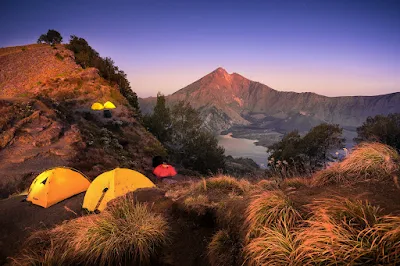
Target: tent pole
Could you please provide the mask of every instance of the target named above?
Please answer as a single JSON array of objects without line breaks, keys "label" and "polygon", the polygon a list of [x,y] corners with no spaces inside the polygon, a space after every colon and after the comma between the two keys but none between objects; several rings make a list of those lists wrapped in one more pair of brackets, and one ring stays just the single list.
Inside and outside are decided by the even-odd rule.
[{"label": "tent pole", "polygon": [[108,190],[108,188],[104,188],[101,196],[94,210],[95,212],[98,211],[98,207],[99,207],[105,195],[105,194]]}]

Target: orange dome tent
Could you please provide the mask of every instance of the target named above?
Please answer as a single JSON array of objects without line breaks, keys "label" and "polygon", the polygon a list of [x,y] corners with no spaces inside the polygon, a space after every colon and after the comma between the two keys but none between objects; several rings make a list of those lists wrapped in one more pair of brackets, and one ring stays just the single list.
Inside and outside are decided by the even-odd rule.
[{"label": "orange dome tent", "polygon": [[90,182],[81,174],[71,169],[62,167],[59,167],[50,169],[43,172],[35,178],[30,187],[26,201],[30,201],[34,204],[47,208],[63,200],[87,190],[90,184]]},{"label": "orange dome tent", "polygon": [[103,173],[97,177],[93,180],[85,195],[82,207],[90,211],[102,211],[107,206],[107,202],[117,197],[122,196],[131,191],[134,191],[139,188],[148,188],[155,187],[154,183],[142,174],[136,171],[128,169],[122,168],[117,168],[113,170]]},{"label": "orange dome tent", "polygon": [[94,110],[103,110],[104,108],[104,106],[100,103],[96,102],[92,104],[91,109]]},{"label": "orange dome tent", "polygon": [[174,167],[170,165],[164,163],[159,165],[153,170],[153,174],[157,176],[157,178],[161,178],[170,177],[177,175],[177,173]]},{"label": "orange dome tent", "polygon": [[116,108],[115,104],[111,103],[113,102],[107,101],[107,102],[103,104],[105,105],[103,105],[105,109],[115,109]]}]

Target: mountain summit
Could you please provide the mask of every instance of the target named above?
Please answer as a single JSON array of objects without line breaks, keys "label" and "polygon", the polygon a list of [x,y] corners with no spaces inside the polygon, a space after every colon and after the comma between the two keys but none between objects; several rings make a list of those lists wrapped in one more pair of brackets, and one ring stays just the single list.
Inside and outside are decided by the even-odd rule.
[{"label": "mountain summit", "polygon": [[[261,134],[276,134],[281,135],[289,131],[296,129],[302,133],[323,122],[338,124],[345,128],[349,140],[355,136],[355,129],[363,123],[368,116],[400,112],[400,93],[374,96],[362,96],[328,97],[309,92],[304,93],[286,92],[278,91],[258,82],[252,81],[236,73],[230,74],[224,69],[220,67],[191,84],[166,97],[168,102],[172,104],[177,101],[182,100],[189,102],[192,106],[200,111],[204,120],[204,125],[212,131],[216,133],[226,130],[233,130],[239,126],[242,132],[248,132],[246,137],[259,138]],[[155,97],[140,100],[141,107],[144,112],[150,112],[155,103]],[[248,133],[251,128],[252,134]]]}]

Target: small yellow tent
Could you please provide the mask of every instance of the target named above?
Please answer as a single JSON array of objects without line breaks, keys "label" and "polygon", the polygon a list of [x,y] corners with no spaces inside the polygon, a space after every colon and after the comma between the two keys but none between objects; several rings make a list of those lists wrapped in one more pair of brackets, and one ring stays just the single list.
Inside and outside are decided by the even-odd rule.
[{"label": "small yellow tent", "polygon": [[95,211],[97,210],[102,211],[107,206],[107,202],[117,197],[122,196],[131,191],[134,191],[139,188],[155,187],[154,183],[141,173],[129,169],[121,168],[117,168],[115,169],[104,173],[95,178],[88,189],[86,193],[84,198],[83,207],[90,211]]},{"label": "small yellow tent", "polygon": [[75,171],[68,168],[59,167],[57,168],[50,169],[43,172],[35,178],[30,187],[27,198],[27,201],[30,201],[34,204],[41,206],[45,208],[49,207],[57,203],[74,195],[78,194],[87,190],[90,184],[90,182],[81,174]]},{"label": "small yellow tent", "polygon": [[104,106],[100,103],[96,102],[92,104],[91,109],[94,110],[103,110],[104,108]]},{"label": "small yellow tent", "polygon": [[116,107],[112,102],[108,101],[105,103],[104,104],[104,108],[107,109],[115,109]]}]

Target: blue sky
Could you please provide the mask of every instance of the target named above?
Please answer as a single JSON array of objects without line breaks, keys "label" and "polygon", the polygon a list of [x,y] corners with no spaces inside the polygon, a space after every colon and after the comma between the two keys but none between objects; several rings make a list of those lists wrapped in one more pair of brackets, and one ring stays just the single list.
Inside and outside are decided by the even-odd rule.
[{"label": "blue sky", "polygon": [[294,91],[311,91],[328,96],[351,95],[373,95],[400,91],[400,0],[340,0],[326,1],[318,0],[208,1],[139,0],[135,1],[6,1],[1,2],[2,9],[0,19],[0,47],[34,43],[40,35],[51,28],[58,30],[67,42],[71,34],[85,38],[101,55],[113,58],[117,65],[126,72],[133,88],[141,97],[154,96],[159,91],[169,94],[191,83],[220,66],[224,67],[228,72],[237,72],[250,79],[264,83],[277,90]]}]

